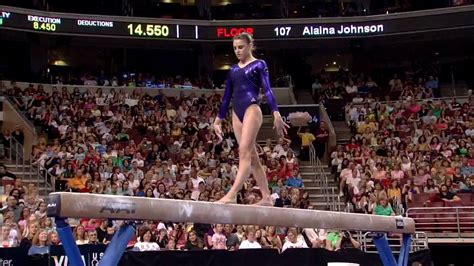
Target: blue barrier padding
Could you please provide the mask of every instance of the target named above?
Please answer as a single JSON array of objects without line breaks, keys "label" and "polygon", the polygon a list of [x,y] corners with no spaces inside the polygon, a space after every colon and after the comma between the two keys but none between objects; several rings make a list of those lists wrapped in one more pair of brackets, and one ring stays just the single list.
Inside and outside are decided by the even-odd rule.
[{"label": "blue barrier padding", "polygon": [[63,246],[66,256],[67,254],[69,265],[72,266],[84,266],[84,262],[82,259],[79,249],[73,236],[71,228],[69,224],[65,222],[65,220],[61,218],[56,218],[55,222],[56,224],[58,234]]},{"label": "blue barrier padding", "polygon": [[373,237],[373,240],[375,244],[379,254],[384,266],[397,266],[397,263],[390,247],[387,239],[385,234],[377,234],[379,235]]},{"label": "blue barrier padding", "polygon": [[118,265],[119,261],[127,247],[128,242],[132,238],[135,233],[135,226],[132,224],[126,224],[121,227],[115,234],[108,246],[101,261],[99,262],[99,266],[107,266]]},{"label": "blue barrier padding", "polygon": [[403,234],[403,241],[401,249],[399,258],[398,259],[398,266],[407,266],[408,264],[409,255],[410,251],[411,241],[412,239],[410,234]]}]

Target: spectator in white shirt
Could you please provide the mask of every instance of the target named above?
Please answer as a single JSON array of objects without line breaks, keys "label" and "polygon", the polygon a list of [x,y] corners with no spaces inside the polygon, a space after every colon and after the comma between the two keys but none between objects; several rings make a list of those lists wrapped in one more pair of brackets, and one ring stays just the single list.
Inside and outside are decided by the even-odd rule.
[{"label": "spectator in white shirt", "polygon": [[358,177],[360,180],[360,173],[356,168],[354,162],[350,162],[348,165],[348,167],[343,169],[342,170],[340,174],[340,186],[339,184],[340,192],[340,196],[343,196],[344,194],[344,189],[348,183],[347,184],[348,181],[346,180],[351,180],[354,178]]},{"label": "spectator in white shirt", "polygon": [[294,228],[290,228],[289,230],[288,228],[287,238],[282,248],[282,252],[289,248],[309,248],[304,240],[305,239],[298,239],[298,234],[296,229]]},{"label": "spectator in white shirt", "polygon": [[69,126],[67,121],[68,120],[64,119],[63,118],[62,123],[58,128],[58,130],[61,136],[65,135]]},{"label": "spectator in white shirt", "polygon": [[139,235],[139,242],[137,242],[134,246],[133,250],[136,251],[159,251],[160,249],[159,245],[154,241],[152,241],[152,234],[151,230],[147,227],[141,229],[142,232]]},{"label": "spectator in white shirt", "polygon": [[137,163],[137,166],[141,168],[144,167],[144,161],[142,156],[141,153],[137,152],[131,162],[133,164]]},{"label": "spectator in white shirt", "polygon": [[193,185],[193,189],[191,197],[191,199],[196,200],[200,199],[199,198],[200,193],[199,188],[199,184],[202,183],[200,182],[205,183],[204,179],[198,176],[197,175],[196,171],[194,169],[192,170],[191,171],[190,180],[192,181]]},{"label": "spectator in white shirt", "polygon": [[247,231],[246,234],[247,238],[240,243],[239,249],[260,249],[261,247],[261,245],[256,241],[255,234],[255,230],[253,227],[249,226],[246,231]]},{"label": "spectator in white shirt", "polygon": [[347,94],[352,95],[354,95],[358,93],[358,89],[357,87],[352,80],[350,80],[348,85],[347,85],[345,89],[347,93]]}]

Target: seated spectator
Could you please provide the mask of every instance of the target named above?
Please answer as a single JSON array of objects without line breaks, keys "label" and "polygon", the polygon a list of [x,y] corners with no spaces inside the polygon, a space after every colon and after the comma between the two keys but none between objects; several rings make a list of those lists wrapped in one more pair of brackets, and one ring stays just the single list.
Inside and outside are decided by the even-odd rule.
[{"label": "seated spectator", "polygon": [[378,202],[374,210],[373,214],[385,216],[394,216],[395,214],[385,195],[380,195],[378,201]]},{"label": "seated spectator", "polygon": [[282,247],[282,252],[289,248],[309,248],[304,240],[305,239],[299,239],[298,237],[298,233],[296,228],[290,228],[287,233],[287,237]]},{"label": "seated spectator", "polygon": [[326,249],[332,251],[337,251],[341,249],[352,248],[358,248],[360,247],[360,243],[352,237],[351,233],[347,231],[342,232],[340,231],[331,231],[327,234],[326,243]]},{"label": "seated spectator", "polygon": [[414,185],[412,180],[410,179],[408,179],[406,184],[403,186],[402,193],[403,200],[407,203],[413,201],[413,195],[415,194],[419,194],[420,192],[420,188]]},{"label": "seated spectator", "polygon": [[224,234],[226,238],[226,245],[228,250],[231,251],[237,250],[239,247],[240,242],[238,237],[234,232],[233,234],[234,228],[235,227],[231,224],[225,224],[224,229]]},{"label": "seated spectator", "polygon": [[51,242],[50,240],[51,245],[61,245],[61,241],[57,232],[58,231],[53,231],[49,234]]},{"label": "seated spectator", "polygon": [[105,237],[103,241],[104,244],[108,245],[111,241],[114,235],[116,230],[115,231],[115,226],[112,224],[107,224],[107,228]]},{"label": "seated spectator", "polygon": [[88,244],[88,241],[87,234],[83,225],[78,225],[74,230],[74,236],[77,245],[81,245]]},{"label": "seated spectator", "polygon": [[275,207],[286,207],[291,206],[291,198],[289,197],[287,189],[285,188],[280,191],[279,199],[278,197],[275,201]]},{"label": "seated spectator", "polygon": [[451,192],[448,190],[448,186],[445,184],[444,184],[440,186],[440,190],[439,197],[444,201],[461,201],[461,197],[460,199],[456,194]]},{"label": "seated spectator", "polygon": [[68,181],[68,187],[74,191],[78,191],[85,188],[87,177],[85,177],[82,170],[78,170],[77,172],[76,170],[75,176]]},{"label": "seated spectator", "polygon": [[3,185],[3,181],[13,181],[17,179],[16,175],[8,171],[4,164],[0,164],[0,179],[2,182],[2,187]]},{"label": "seated spectator", "polygon": [[33,238],[35,236],[39,229],[39,225],[38,222],[36,222],[32,221],[31,223],[30,221],[26,229],[26,230],[23,231],[23,236],[19,245],[19,247],[26,249],[28,249],[30,248],[32,244]]},{"label": "seated spectator", "polygon": [[250,226],[248,226],[246,232],[246,239],[242,241],[239,247],[239,249],[260,249],[261,247],[261,245],[256,241],[255,234],[255,228]]},{"label": "seated spectator", "polygon": [[[160,247],[160,248],[165,249],[168,247],[169,239],[168,234],[166,228],[161,228],[158,233],[157,242]],[[174,242],[173,245],[174,247]]]},{"label": "seated spectator", "polygon": [[86,232],[88,241],[87,245],[88,244],[95,245],[99,244],[103,244],[102,243],[98,241],[97,236],[97,232],[95,230],[91,230]]},{"label": "seated spectator", "polygon": [[326,246],[327,231],[324,229],[319,229],[307,228],[303,230],[308,240],[312,245],[312,248],[325,248]]},{"label": "seated spectator", "polygon": [[19,205],[18,198],[14,196],[8,196],[7,199],[7,206],[3,207],[2,208],[2,213],[4,216],[5,217],[7,212],[12,212],[14,216],[12,217],[14,221],[18,221],[20,218],[20,217],[22,210],[21,206]]},{"label": "seated spectator", "polygon": [[439,189],[438,188],[435,184],[433,179],[429,178],[430,179],[427,179],[426,185],[423,189],[423,192],[426,193],[439,193]]},{"label": "seated spectator", "polygon": [[187,234],[185,230],[184,225],[180,223],[179,223],[175,225],[174,225],[172,230],[170,231],[168,235],[169,239],[174,241],[176,245],[174,248],[174,249],[181,250],[183,249],[187,241]]},{"label": "seated spectator", "polygon": [[28,251],[28,256],[39,255],[44,255],[49,254],[49,250],[50,242],[47,231],[46,230],[40,229],[35,235],[32,241],[32,244]]},{"label": "seated spectator", "polygon": [[0,238],[1,243],[1,247],[6,248],[13,247],[17,247],[18,245],[18,233],[16,229],[6,224],[4,224],[1,228],[1,240]]},{"label": "seated spectator", "polygon": [[186,245],[184,246],[184,250],[188,251],[189,250],[200,250],[207,249],[207,247],[205,247],[204,243],[197,235],[195,231],[190,231],[188,234],[188,239]]},{"label": "seated spectator", "polygon": [[134,245],[133,250],[136,251],[156,251],[160,250],[160,248],[153,238],[153,235],[151,230],[147,227],[141,227],[140,230],[138,242]]},{"label": "seated spectator", "polygon": [[223,233],[223,228],[222,224],[216,224],[214,229],[214,233],[211,238],[212,244],[212,249],[227,249],[226,244],[226,240],[227,240],[224,234]]}]

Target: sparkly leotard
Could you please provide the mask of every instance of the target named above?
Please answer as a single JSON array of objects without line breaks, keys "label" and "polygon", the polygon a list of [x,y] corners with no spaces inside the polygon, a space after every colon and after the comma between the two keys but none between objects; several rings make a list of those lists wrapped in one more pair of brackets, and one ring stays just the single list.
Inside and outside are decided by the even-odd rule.
[{"label": "sparkly leotard", "polygon": [[258,100],[260,88],[263,88],[266,97],[269,105],[272,111],[277,111],[278,109],[274,95],[270,86],[268,68],[265,61],[258,59],[253,61],[244,67],[239,67],[237,64],[232,66],[228,75],[226,82],[226,86],[222,102],[219,113],[219,118],[224,119],[226,116],[231,99],[232,99],[232,104],[233,110],[241,121],[243,122],[246,109],[251,105],[260,103]]}]

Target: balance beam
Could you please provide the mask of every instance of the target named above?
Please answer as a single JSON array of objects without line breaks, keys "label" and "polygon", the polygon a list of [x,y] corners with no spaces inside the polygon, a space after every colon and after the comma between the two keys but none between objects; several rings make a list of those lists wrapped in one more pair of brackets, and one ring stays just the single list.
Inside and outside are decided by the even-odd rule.
[{"label": "balance beam", "polygon": [[415,233],[415,224],[413,219],[402,217],[394,217],[338,212],[285,208],[204,202],[138,197],[80,193],[58,192],[49,194],[47,212],[49,217],[77,218],[117,219],[126,220],[156,220],[174,222],[216,223],[250,225],[272,225],[286,227],[329,229],[382,232]]}]

